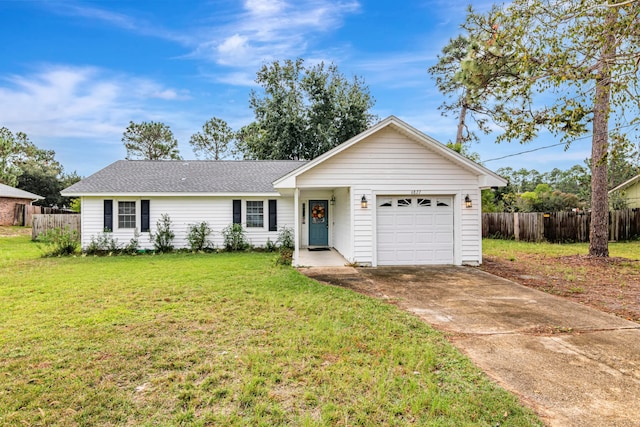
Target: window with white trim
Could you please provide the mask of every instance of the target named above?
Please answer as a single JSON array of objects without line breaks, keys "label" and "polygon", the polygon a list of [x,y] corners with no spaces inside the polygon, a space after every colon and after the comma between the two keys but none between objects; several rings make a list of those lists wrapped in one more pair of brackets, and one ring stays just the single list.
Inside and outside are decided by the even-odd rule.
[{"label": "window with white trim", "polygon": [[133,201],[119,201],[118,204],[118,228],[125,229],[131,229],[136,228],[136,203]]},{"label": "window with white trim", "polygon": [[246,201],[246,228],[264,228],[264,205],[263,201]]}]

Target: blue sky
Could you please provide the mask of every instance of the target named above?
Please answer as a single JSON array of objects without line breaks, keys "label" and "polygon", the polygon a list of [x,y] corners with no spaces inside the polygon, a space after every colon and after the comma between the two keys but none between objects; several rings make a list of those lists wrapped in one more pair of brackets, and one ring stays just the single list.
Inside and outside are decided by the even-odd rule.
[{"label": "blue sky", "polygon": [[[174,1],[170,0],[140,1],[127,0],[95,1],[0,0],[0,58],[0,124],[15,132],[24,131],[37,146],[53,150],[67,172],[76,171],[84,177],[125,156],[121,136],[130,121],[160,121],[169,125],[180,143],[180,154],[188,160],[195,157],[188,143],[190,135],[200,130],[204,122],[214,116],[224,119],[236,130],[252,121],[253,116],[248,103],[250,89],[260,89],[254,84],[255,73],[265,62],[300,57],[309,63],[334,62],[346,77],[362,76],[376,101],[373,112],[381,118],[393,114],[443,143],[455,137],[455,119],[442,116],[437,108],[443,101],[427,71],[444,45],[459,32],[459,25],[464,19],[467,4],[449,0],[397,1],[316,0]],[[546,171],[556,167],[566,169],[590,156],[590,138],[576,141],[567,152],[562,146],[484,163],[490,170],[506,166]],[[484,161],[557,143],[549,136],[524,146],[517,143],[496,145],[491,135],[471,147]],[[472,1],[477,10],[487,10],[491,2]]]}]

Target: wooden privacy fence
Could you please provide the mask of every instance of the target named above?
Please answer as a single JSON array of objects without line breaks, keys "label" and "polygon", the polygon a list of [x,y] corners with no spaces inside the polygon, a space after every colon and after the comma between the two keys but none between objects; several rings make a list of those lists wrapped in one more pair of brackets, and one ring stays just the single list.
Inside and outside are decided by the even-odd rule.
[{"label": "wooden privacy fence", "polygon": [[33,225],[32,224],[33,216],[37,214],[70,214],[70,211],[55,208],[33,205],[19,204],[15,204],[14,217],[13,225],[20,226],[25,226],[29,227]]},{"label": "wooden privacy fence", "polygon": [[76,230],[80,235],[81,229],[80,227],[81,223],[81,214],[35,214],[33,216],[32,239],[35,240],[42,234],[46,233],[48,230],[52,230],[56,228],[59,228],[63,230],[67,227],[71,230]]},{"label": "wooden privacy fence", "polygon": [[[556,212],[552,213],[484,213],[482,217],[482,229],[483,237],[489,237],[536,242],[547,241],[555,243],[570,242],[588,242],[591,218],[589,213],[563,212]],[[640,208],[611,211],[609,217],[609,239],[613,241],[622,240],[632,240],[640,238]]]}]

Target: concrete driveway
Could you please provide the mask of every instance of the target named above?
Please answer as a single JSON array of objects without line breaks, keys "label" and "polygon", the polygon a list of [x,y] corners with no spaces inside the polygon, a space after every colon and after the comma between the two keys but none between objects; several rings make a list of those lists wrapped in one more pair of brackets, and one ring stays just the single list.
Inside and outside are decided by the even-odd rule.
[{"label": "concrete driveway", "polygon": [[452,342],[499,384],[518,395],[525,404],[533,408],[549,426],[640,426],[640,325],[515,283],[469,267],[448,267],[361,268],[318,268],[300,269],[303,273],[318,280],[344,287],[388,301],[418,316],[438,329],[446,332]]}]

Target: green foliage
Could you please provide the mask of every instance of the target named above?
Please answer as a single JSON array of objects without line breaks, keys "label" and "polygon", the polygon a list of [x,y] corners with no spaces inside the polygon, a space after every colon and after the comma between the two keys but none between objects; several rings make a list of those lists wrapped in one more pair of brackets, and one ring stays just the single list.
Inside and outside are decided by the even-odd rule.
[{"label": "green foliage", "polygon": [[610,209],[615,210],[622,210],[628,208],[627,200],[624,196],[623,192],[619,191],[615,191],[610,195],[609,199]]},{"label": "green foliage", "polygon": [[79,233],[75,230],[71,230],[68,225],[63,229],[59,228],[59,227],[49,230],[40,237],[40,240],[47,245],[46,256],[60,256],[73,255],[78,251],[80,244]]},{"label": "green foliage", "polygon": [[250,105],[255,115],[255,122],[239,131],[237,149],[245,158],[256,159],[312,159],[356,135],[370,126],[375,118],[369,111],[374,102],[361,78],[355,77],[350,82],[342,75],[334,64],[326,65],[322,63],[306,68],[302,59],[268,63],[258,71],[256,81],[263,89],[262,94],[252,90],[250,98]]},{"label": "green foliage", "polygon": [[266,252],[273,252],[277,249],[277,245],[269,238],[268,237],[264,247],[264,248]]},{"label": "green foliage", "polygon": [[223,120],[217,117],[213,117],[203,125],[202,131],[192,135],[189,142],[193,150],[197,157],[201,154],[207,159],[214,160],[219,160],[225,157],[229,150],[229,144],[235,139],[235,134],[229,125]]},{"label": "green foliage", "polygon": [[579,202],[578,198],[572,194],[563,193],[557,190],[553,191],[548,184],[539,184],[534,191],[526,192],[519,195],[519,200],[517,200],[518,211],[525,212],[551,212],[568,211],[574,209],[580,209],[584,208],[583,204]]},{"label": "green foliage", "polygon": [[90,242],[85,249],[85,253],[89,255],[103,255],[117,252],[121,249],[116,238],[115,240],[110,232],[106,231],[96,236],[91,236]]},{"label": "green foliage", "polygon": [[293,251],[294,250],[286,247],[281,247],[279,251],[278,256],[276,260],[276,265],[290,266],[292,263]]},{"label": "green foliage", "polygon": [[191,250],[195,252],[204,250],[209,249],[213,246],[209,238],[213,231],[205,220],[204,221],[196,224],[189,225],[189,230],[187,238],[188,243]]},{"label": "green foliage", "polygon": [[131,121],[129,125],[123,134],[122,141],[127,151],[126,159],[161,160],[165,160],[172,159],[177,160],[181,159],[178,148],[178,143],[169,127],[163,123],[157,122],[147,122],[135,123]]},{"label": "green foliage", "polygon": [[128,244],[123,247],[118,244],[118,240],[113,238],[112,234],[110,232],[106,231],[96,236],[91,236],[90,244],[86,247],[84,252],[88,255],[107,255],[122,254],[133,255],[137,253],[140,247],[139,240],[140,233],[136,229],[134,233],[134,237],[130,240]]},{"label": "green foliage", "polygon": [[224,247],[228,251],[242,251],[248,249],[250,245],[246,237],[246,232],[241,224],[234,223],[226,227],[222,230],[223,242]]},{"label": "green foliage", "polygon": [[36,148],[28,139],[26,134],[19,132],[15,135],[5,126],[0,129],[0,183],[15,187],[17,184],[17,179],[21,173],[20,163],[27,157],[27,152],[31,147]]},{"label": "green foliage", "polygon": [[[592,136],[591,183],[591,256],[608,256],[608,172],[609,138],[628,143],[628,135],[637,135],[640,122],[635,115],[640,105],[640,95],[636,89],[639,82],[638,66],[640,34],[637,1],[611,3],[596,2],[585,5],[585,1],[515,0],[506,7],[495,7],[483,15],[469,13],[464,29],[473,28],[471,41],[476,44],[476,52],[461,68],[463,79],[459,79],[460,74],[446,77],[454,83],[461,80],[465,91],[481,90],[485,97],[486,113],[504,132],[497,136],[496,142],[516,140],[524,143],[534,140],[542,130],[546,130],[560,137],[567,147],[579,136],[591,131]],[[495,76],[497,72],[499,84],[485,86],[486,76]],[[610,117],[616,122],[613,130],[609,125]]]},{"label": "green foliage", "polygon": [[168,253],[172,252],[174,248],[173,243],[175,236],[175,234],[172,229],[172,222],[168,214],[162,214],[156,223],[156,232],[151,234],[151,241],[153,242],[155,250],[162,253]]},{"label": "green foliage", "polygon": [[132,255],[136,255],[140,248],[139,238],[140,234],[137,229],[136,229],[134,233],[134,237],[129,241],[129,243],[122,248],[121,252],[125,254]]},{"label": "green foliage", "polygon": [[501,212],[503,208],[503,205],[499,203],[496,199],[496,195],[494,190],[490,189],[485,189],[481,191],[482,208],[482,212]]},{"label": "green foliage", "polygon": [[44,206],[57,206],[61,207],[70,203],[69,198],[60,196],[60,191],[80,179],[75,173],[65,174],[62,166],[55,158],[55,151],[40,149],[34,145],[24,133],[19,132],[14,135],[9,129],[2,127],[0,131],[0,182],[41,196],[45,198],[34,202],[34,204]]},{"label": "green foliage", "polygon": [[70,208],[73,212],[80,213],[81,211],[81,199],[79,198],[75,198],[70,200]]},{"label": "green foliage", "polygon": [[286,227],[281,227],[278,234],[277,243],[278,247],[293,250],[295,247],[294,236],[293,229]]},{"label": "green foliage", "polygon": [[491,202],[501,211],[510,212],[523,211],[527,212],[536,211],[541,212],[562,211],[574,208],[587,208],[590,194],[590,181],[591,177],[587,169],[578,164],[566,171],[562,171],[556,168],[549,172],[541,173],[535,170],[528,170],[524,168],[517,170],[508,167],[498,169],[497,173],[508,180],[508,185],[493,192],[494,198]]}]

